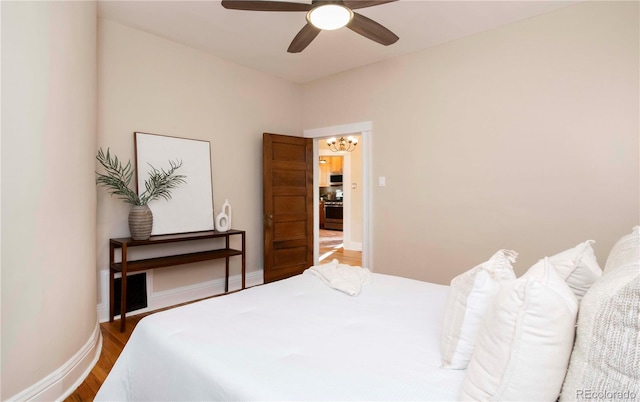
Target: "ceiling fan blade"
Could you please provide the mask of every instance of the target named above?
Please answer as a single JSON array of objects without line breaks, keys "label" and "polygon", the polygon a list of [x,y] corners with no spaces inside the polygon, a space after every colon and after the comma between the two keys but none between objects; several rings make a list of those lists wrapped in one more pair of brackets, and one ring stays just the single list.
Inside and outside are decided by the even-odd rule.
[{"label": "ceiling fan blade", "polygon": [[314,7],[310,4],[292,2],[270,1],[262,1],[258,0],[254,1],[246,0],[223,0],[221,3],[224,8],[238,10],[261,11],[308,11]]},{"label": "ceiling fan blade", "polygon": [[380,24],[364,16],[354,12],[354,17],[347,26],[351,30],[367,38],[386,46],[390,45],[396,42],[400,38],[388,29]]},{"label": "ceiling fan blade", "polygon": [[287,51],[290,53],[298,53],[305,49],[313,40],[319,34],[321,30],[315,27],[311,24],[307,23],[298,33],[294,38],[289,47]]},{"label": "ceiling fan blade", "polygon": [[351,9],[359,9],[374,6],[380,5],[397,1],[399,0],[343,0],[344,5]]}]

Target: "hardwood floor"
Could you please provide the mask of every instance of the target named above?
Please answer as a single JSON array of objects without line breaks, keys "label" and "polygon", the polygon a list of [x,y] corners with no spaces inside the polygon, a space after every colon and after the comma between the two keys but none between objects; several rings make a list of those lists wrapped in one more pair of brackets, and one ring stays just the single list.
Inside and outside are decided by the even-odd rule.
[{"label": "hardwood floor", "polygon": [[341,263],[357,266],[362,266],[362,252],[360,251],[345,250],[343,246],[342,232],[338,231],[320,229],[319,254],[320,263],[325,263],[330,261],[335,258]]},{"label": "hardwood floor", "polygon": [[[155,312],[157,311],[127,316],[125,332],[120,332],[120,320],[100,324],[103,341],[101,354],[97,363],[85,380],[70,396],[66,398],[64,402],[76,402],[93,401],[100,387],[106,378],[130,337],[135,327],[142,318]],[[320,230],[325,232],[320,241],[319,253],[322,259],[320,263],[331,261],[334,257],[342,263],[357,266],[361,266],[362,261],[361,252],[357,251],[343,250],[341,232]]]},{"label": "hardwood floor", "polygon": [[92,401],[97,393],[98,390],[108,375],[138,322],[144,317],[154,312],[150,312],[126,317],[126,323],[125,332],[120,333],[120,321],[108,322],[100,324],[102,337],[103,337],[101,354],[97,363],[85,380],[65,401]]},{"label": "hardwood floor", "polygon": [[203,300],[222,296],[240,291],[234,290],[224,294],[220,294],[175,305],[145,313],[126,317],[125,328],[125,332],[120,332],[120,320],[100,324],[101,333],[103,338],[101,354],[97,363],[85,380],[71,395],[64,400],[66,402],[93,401],[99,389],[105,380],[130,337],[138,322],[143,318],[154,313],[197,302]]}]

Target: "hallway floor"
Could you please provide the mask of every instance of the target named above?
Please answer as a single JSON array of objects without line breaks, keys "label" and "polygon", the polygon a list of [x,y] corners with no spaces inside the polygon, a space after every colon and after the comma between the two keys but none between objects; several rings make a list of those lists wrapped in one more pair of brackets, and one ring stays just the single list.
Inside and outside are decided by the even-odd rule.
[{"label": "hallway floor", "polygon": [[343,232],[339,231],[320,229],[319,246],[319,257],[320,263],[326,263],[335,258],[341,263],[348,264],[354,266],[361,266],[362,262],[362,252],[360,251],[345,250],[343,244]]}]

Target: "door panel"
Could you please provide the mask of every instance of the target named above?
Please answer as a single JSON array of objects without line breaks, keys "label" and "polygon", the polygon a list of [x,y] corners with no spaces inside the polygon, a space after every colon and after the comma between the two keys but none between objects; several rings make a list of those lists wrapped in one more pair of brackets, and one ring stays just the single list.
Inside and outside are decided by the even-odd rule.
[{"label": "door panel", "polygon": [[304,214],[307,212],[306,205],[306,199],[305,195],[285,196],[276,195],[273,197],[274,203],[274,212],[280,215],[284,215],[300,213]]},{"label": "door panel", "polygon": [[265,133],[263,137],[264,245],[264,282],[266,283],[299,274],[313,264],[313,156],[312,139]]},{"label": "door panel", "polygon": [[277,170],[273,170],[273,182],[274,186],[279,187],[306,187],[306,171]]},{"label": "door panel", "polygon": [[274,265],[281,267],[290,266],[294,266],[306,263],[306,246],[300,246],[302,247],[288,248],[275,250],[274,255]]},{"label": "door panel", "polygon": [[293,221],[295,222],[284,222],[274,223],[274,240],[294,239],[306,235],[307,227],[306,222]]},{"label": "door panel", "polygon": [[[304,144],[287,143],[279,142],[281,143],[275,142],[273,144],[273,162],[299,162],[304,165],[307,161],[306,154],[306,150]],[[289,137],[292,138],[302,138],[300,137]]]}]

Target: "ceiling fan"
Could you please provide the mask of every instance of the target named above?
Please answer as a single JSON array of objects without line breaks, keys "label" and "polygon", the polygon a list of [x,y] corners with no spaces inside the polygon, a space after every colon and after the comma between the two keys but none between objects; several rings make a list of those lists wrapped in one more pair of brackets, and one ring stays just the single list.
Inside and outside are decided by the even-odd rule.
[{"label": "ceiling fan", "polygon": [[364,16],[353,11],[354,10],[394,2],[398,0],[313,0],[311,4],[294,2],[259,0],[222,0],[222,6],[227,9],[254,11],[302,11],[307,12],[307,23],[294,38],[287,51],[291,53],[298,53],[305,49],[322,30],[331,30],[340,28],[345,26],[355,32],[369,39],[386,46],[394,43],[400,38],[382,25]]}]

